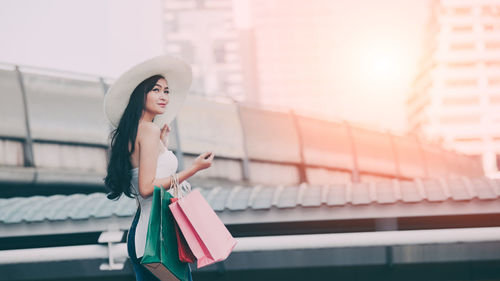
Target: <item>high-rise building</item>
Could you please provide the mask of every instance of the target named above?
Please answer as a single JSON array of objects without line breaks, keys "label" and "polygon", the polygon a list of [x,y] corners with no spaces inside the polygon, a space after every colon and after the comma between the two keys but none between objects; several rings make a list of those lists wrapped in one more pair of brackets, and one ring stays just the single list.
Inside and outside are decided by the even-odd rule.
[{"label": "high-rise building", "polygon": [[429,138],[442,140],[445,145],[470,155],[482,156],[484,169],[487,175],[500,178],[500,12],[500,0],[435,0],[431,2],[429,19],[424,42],[422,57],[419,63],[419,71],[407,100],[407,110],[411,129]]},{"label": "high-rise building", "polygon": [[291,5],[287,0],[164,0],[165,19],[164,23],[165,45],[166,52],[180,55],[193,65],[194,73],[193,91],[206,96],[227,96],[236,100],[276,108],[291,109],[304,112],[312,108],[322,112],[328,112],[326,106],[332,91],[331,80],[327,70],[331,64],[330,56],[331,50],[331,10],[336,6],[330,0],[321,0],[299,5]]},{"label": "high-rise building", "polygon": [[285,0],[250,0],[250,13],[255,47],[256,79],[258,84],[259,104],[281,106],[299,111],[307,111],[313,109],[324,113],[332,93],[332,80],[330,68],[332,63],[331,56],[333,40],[332,27],[332,12],[336,5],[334,1],[324,0],[318,0],[307,2],[298,2],[293,4]]},{"label": "high-rise building", "polygon": [[241,59],[239,52],[238,34],[235,29],[233,21],[232,0],[163,0],[164,18],[164,36],[165,52],[179,56],[188,61],[193,66],[193,79],[192,92],[204,96],[225,96],[240,101],[245,99]]}]

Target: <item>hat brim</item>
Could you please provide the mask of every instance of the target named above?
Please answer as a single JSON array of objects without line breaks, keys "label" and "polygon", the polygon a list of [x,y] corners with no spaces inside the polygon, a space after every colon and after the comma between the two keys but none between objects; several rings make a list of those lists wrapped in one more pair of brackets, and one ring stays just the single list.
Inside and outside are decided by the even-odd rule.
[{"label": "hat brim", "polygon": [[176,116],[186,99],[192,80],[192,72],[191,68],[187,63],[180,59],[169,55],[163,55],[154,57],[134,66],[120,76],[112,85],[108,90],[104,98],[104,112],[110,123],[116,128],[118,125],[132,93],[139,83],[154,75],[161,75],[166,78],[169,89],[169,100],[164,113],[156,116],[153,122],[160,126],[171,122]]}]

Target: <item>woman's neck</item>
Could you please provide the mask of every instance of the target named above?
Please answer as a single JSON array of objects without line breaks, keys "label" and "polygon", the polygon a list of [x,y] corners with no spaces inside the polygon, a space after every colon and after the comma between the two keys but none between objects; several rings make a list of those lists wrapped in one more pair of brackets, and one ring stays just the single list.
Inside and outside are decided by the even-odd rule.
[{"label": "woman's neck", "polygon": [[149,113],[151,112],[143,111],[142,115],[139,120],[141,121],[152,122],[153,122],[153,120],[155,116],[156,115]]}]

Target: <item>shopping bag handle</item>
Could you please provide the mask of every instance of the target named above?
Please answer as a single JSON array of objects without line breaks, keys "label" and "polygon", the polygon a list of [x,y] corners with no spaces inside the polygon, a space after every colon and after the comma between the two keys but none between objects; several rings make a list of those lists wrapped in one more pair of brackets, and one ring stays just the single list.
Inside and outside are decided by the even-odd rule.
[{"label": "shopping bag handle", "polygon": [[175,197],[181,199],[191,191],[191,187],[190,183],[186,180],[184,180],[180,185],[178,175],[177,173],[173,173],[170,188],[173,188],[174,196]]}]

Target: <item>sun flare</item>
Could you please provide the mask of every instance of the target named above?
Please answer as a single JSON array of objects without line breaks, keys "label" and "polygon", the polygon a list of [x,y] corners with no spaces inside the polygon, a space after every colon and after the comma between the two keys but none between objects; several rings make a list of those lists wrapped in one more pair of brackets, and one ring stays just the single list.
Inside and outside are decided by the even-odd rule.
[{"label": "sun flare", "polygon": [[385,56],[376,57],[373,62],[373,71],[377,74],[387,74],[396,73],[397,71],[395,63],[393,58],[383,55]]}]

